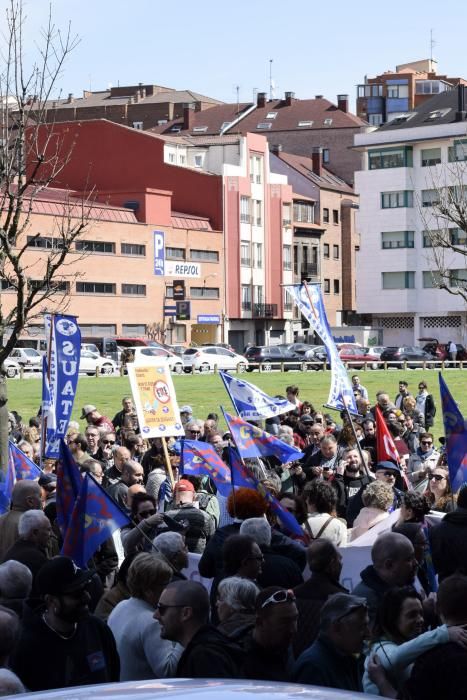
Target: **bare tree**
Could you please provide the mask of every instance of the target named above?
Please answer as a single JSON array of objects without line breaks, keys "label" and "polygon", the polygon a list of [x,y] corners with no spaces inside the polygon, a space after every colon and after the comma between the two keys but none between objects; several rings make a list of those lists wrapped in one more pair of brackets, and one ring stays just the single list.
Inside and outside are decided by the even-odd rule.
[{"label": "bare tree", "polygon": [[[84,201],[65,195],[62,205],[62,214],[56,218],[47,238],[47,247],[41,248],[41,255],[31,264],[31,246],[40,244],[40,232],[27,237],[35,205],[72,156],[72,149],[64,150],[63,143],[54,131],[54,123],[46,123],[46,106],[58,91],[58,82],[67,59],[79,42],[69,26],[64,33],[55,27],[50,11],[35,47],[36,62],[27,64],[23,41],[26,18],[24,14],[22,0],[10,0],[6,15],[5,31],[0,40],[0,200],[0,291],[9,290],[10,294],[0,294],[0,367],[15,345],[20,334],[32,319],[52,308],[56,310],[66,306],[69,280],[77,275],[67,255],[86,228],[89,220],[89,197]],[[0,469],[4,474],[8,458],[8,418],[6,380],[0,377]]]}]

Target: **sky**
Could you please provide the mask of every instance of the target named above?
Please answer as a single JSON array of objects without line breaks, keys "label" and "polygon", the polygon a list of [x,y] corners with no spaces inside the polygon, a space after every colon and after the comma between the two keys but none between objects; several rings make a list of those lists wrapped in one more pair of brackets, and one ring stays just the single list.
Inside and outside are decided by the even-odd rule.
[{"label": "sky", "polygon": [[[393,0],[389,3],[361,0],[357,3],[340,0],[318,3],[312,0],[237,0],[231,3],[209,0],[135,0],[52,0],[52,13],[55,26],[65,30],[71,21],[72,34],[79,36],[79,44],[70,55],[58,80],[56,94],[81,96],[84,89],[103,90],[112,85],[160,84],[177,89],[188,89],[228,102],[237,102],[237,86],[240,101],[252,101],[254,90],[269,92],[270,59],[277,97],[290,90],[303,99],[321,94],[335,103],[337,94],[349,93],[351,110],[355,111],[356,85],[398,64],[430,57],[430,29],[434,37],[433,57],[438,60],[438,73],[467,77],[467,59],[464,51],[467,4],[456,0],[444,0],[441,6],[436,0]],[[49,0],[22,0],[25,9],[24,42],[27,63],[33,59],[49,9]],[[4,12],[9,0],[0,0],[0,11]],[[4,30],[5,24],[0,14],[0,27]]]}]

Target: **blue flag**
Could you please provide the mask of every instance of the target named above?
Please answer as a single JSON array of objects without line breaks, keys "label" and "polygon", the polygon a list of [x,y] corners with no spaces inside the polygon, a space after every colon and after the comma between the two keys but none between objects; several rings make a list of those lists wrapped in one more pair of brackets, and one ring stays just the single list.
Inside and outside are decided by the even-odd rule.
[{"label": "blue flag", "polygon": [[258,427],[252,425],[237,417],[224,413],[228,428],[231,433],[239,453],[242,458],[249,458],[275,456],[282,463],[298,460],[304,456],[302,452],[282,441]]},{"label": "blue flag", "polygon": [[224,496],[228,496],[232,489],[230,469],[223,461],[218,454],[210,444],[201,441],[189,440],[183,440],[181,459],[183,474],[188,475],[208,475],[214,482],[219,492]]},{"label": "blue flag", "polygon": [[236,449],[230,446],[228,448],[229,462],[232,482],[235,488],[244,487],[256,489],[256,483],[257,483],[247,468],[244,466]]},{"label": "blue flag", "polygon": [[75,502],[79,494],[83,480],[77,464],[75,462],[68,447],[62,438],[60,441],[60,455],[56,471],[57,475],[56,503],[57,517],[57,523],[64,538],[74,508]]},{"label": "blue flag", "polygon": [[318,334],[324,343],[331,365],[331,385],[327,405],[341,411],[347,406],[349,412],[357,415],[358,411],[352,387],[344,365],[341,360],[330,329],[324,305],[322,294],[319,285],[302,285],[298,286],[292,285],[285,288],[299,308],[302,314],[310,324],[310,328]]},{"label": "blue flag", "polygon": [[252,384],[244,380],[239,379],[221,370],[219,374],[234,406],[239,416],[245,419],[259,420],[268,418],[292,411],[296,410],[296,406],[286,399],[280,399],[269,396],[261,390]]},{"label": "blue flag", "polygon": [[451,487],[453,493],[457,492],[462,485],[467,482],[467,433],[465,421],[444,380],[440,372],[439,375],[439,382],[443,415],[443,419],[446,442],[446,451]]},{"label": "blue flag", "polygon": [[12,460],[15,473],[16,480],[34,480],[39,478],[42,472],[40,468],[23,452],[16,446],[13,442],[9,441],[9,445],[10,459]]},{"label": "blue flag", "polygon": [[78,567],[85,569],[89,561],[100,545],[110,538],[115,530],[131,523],[128,516],[122,511],[99,484],[87,473],[84,478],[64,538],[62,554],[71,558]]},{"label": "blue flag", "polygon": [[9,453],[8,468],[6,471],[4,480],[0,481],[0,514],[4,514],[10,510],[12,492],[16,480],[15,477],[15,469],[11,450]]}]

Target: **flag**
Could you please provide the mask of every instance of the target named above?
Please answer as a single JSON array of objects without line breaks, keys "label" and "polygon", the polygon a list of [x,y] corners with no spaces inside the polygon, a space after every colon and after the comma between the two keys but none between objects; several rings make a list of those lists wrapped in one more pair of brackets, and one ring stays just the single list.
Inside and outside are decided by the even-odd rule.
[{"label": "flag", "polygon": [[246,381],[238,379],[226,372],[220,371],[219,374],[234,406],[238,414],[241,418],[254,420],[270,418],[296,409],[296,406],[286,399],[280,399],[269,396],[261,390],[252,384]]},{"label": "flag", "polygon": [[75,503],[80,491],[82,483],[82,477],[78,467],[74,460],[68,447],[62,438],[60,441],[60,454],[56,472],[57,476],[56,502],[57,516],[57,522],[63,537],[65,536]]},{"label": "flag", "polygon": [[65,533],[62,550],[62,554],[71,558],[78,567],[85,569],[89,561],[100,545],[110,538],[115,530],[131,523],[128,516],[120,509],[97,482],[87,473],[84,478]]},{"label": "flag", "polygon": [[239,487],[245,487],[255,489],[264,499],[268,504],[271,512],[277,517],[284,529],[290,536],[304,538],[304,532],[294,516],[286,510],[264,484],[257,480],[247,467],[243,465],[237,451],[229,446],[229,457],[232,474],[232,480],[236,488]]},{"label": "flag", "polygon": [[10,449],[9,454],[8,467],[5,473],[5,479],[0,482],[0,514],[4,514],[10,510],[12,492],[15,482],[15,470],[12,453]]},{"label": "flag", "polygon": [[34,480],[39,478],[42,472],[40,468],[23,452],[16,446],[13,442],[9,441],[9,446],[10,458],[12,461],[16,480]]},{"label": "flag", "polygon": [[439,379],[445,437],[446,441],[445,445],[451,486],[453,493],[457,492],[462,485],[467,482],[467,433],[465,421],[444,380],[440,372]]},{"label": "flag", "polygon": [[344,410],[346,405],[350,413],[358,414],[354,393],[346,370],[341,360],[330,329],[321,292],[319,285],[302,285],[298,286],[294,285],[285,287],[305,318],[310,323],[310,328],[318,334],[324,343],[331,364],[331,385],[327,405],[338,410]]},{"label": "flag", "polygon": [[248,458],[274,456],[282,463],[285,463],[303,458],[303,453],[263,430],[246,422],[241,417],[234,417],[226,413],[224,413],[228,428],[242,458]]},{"label": "flag", "polygon": [[376,428],[376,439],[377,461],[391,461],[400,466],[400,457],[392,436],[390,433],[380,409],[377,405],[375,408]]},{"label": "flag", "polygon": [[424,557],[425,570],[427,577],[431,592],[437,592],[438,588],[438,582],[436,573],[433,562],[432,556],[432,552],[428,530],[428,526],[425,522],[421,529],[424,532],[426,544],[425,546]]},{"label": "flag", "polygon": [[191,440],[183,440],[181,459],[182,470],[184,475],[207,475],[212,479],[221,495],[228,496],[232,488],[230,469],[229,468],[210,444],[201,441]]}]

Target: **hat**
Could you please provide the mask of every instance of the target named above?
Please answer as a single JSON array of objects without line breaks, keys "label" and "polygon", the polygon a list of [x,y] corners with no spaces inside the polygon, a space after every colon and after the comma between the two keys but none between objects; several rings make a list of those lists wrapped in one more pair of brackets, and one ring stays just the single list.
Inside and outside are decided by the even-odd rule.
[{"label": "hat", "polygon": [[310,424],[314,423],[314,419],[309,415],[306,414],[300,417],[300,422],[306,424]]},{"label": "hat", "polygon": [[400,473],[400,469],[397,465],[390,461],[381,461],[377,463],[375,468],[375,472],[379,470],[392,470],[398,473]]},{"label": "hat", "polygon": [[42,473],[38,480],[38,482],[39,486],[43,487],[47,487],[51,485],[57,486],[56,485],[57,481],[57,477],[55,474],[49,473]]},{"label": "hat", "polygon": [[56,556],[44,564],[36,575],[36,587],[39,594],[61,595],[74,592],[84,587],[87,582],[93,577],[95,571],[81,569],[76,566],[70,557],[63,556]]},{"label": "hat", "polygon": [[82,419],[86,418],[87,415],[97,410],[95,406],[91,404],[87,404],[89,405],[85,405],[82,409],[81,418]]},{"label": "hat", "polygon": [[323,631],[332,623],[338,621],[357,610],[363,608],[367,608],[367,601],[365,598],[353,595],[341,593],[337,593],[328,597],[328,598],[321,610],[320,621],[320,626]]},{"label": "hat", "polygon": [[192,407],[188,405],[185,405],[180,408],[180,414],[186,413],[193,414],[193,412]]},{"label": "hat", "polygon": [[174,487],[174,491],[183,492],[194,492],[195,490],[193,484],[189,481],[185,479],[182,479],[176,483]]}]

